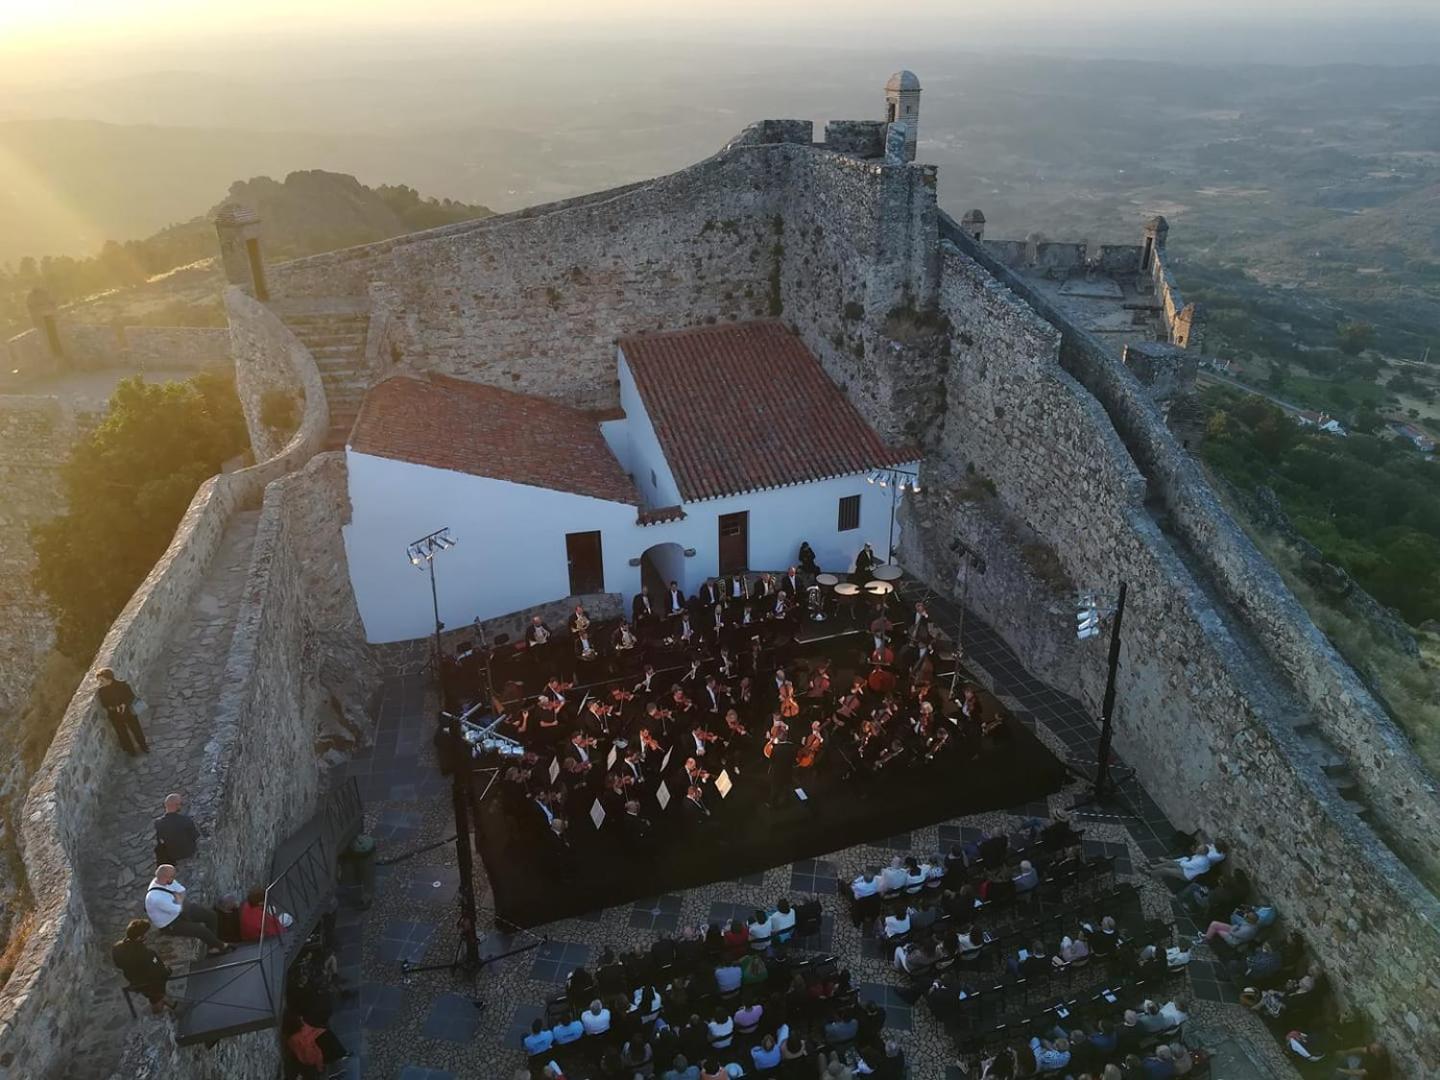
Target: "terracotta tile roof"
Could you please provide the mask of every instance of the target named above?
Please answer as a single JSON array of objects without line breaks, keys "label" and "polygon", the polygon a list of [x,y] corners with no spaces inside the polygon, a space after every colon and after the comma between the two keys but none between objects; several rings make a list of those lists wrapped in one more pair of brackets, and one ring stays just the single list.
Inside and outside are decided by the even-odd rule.
[{"label": "terracotta tile roof", "polygon": [[373,387],[364,399],[349,440],[349,447],[357,452],[638,506],[639,494],[607,446],[593,415],[549,400],[440,375],[426,377],[394,376]]},{"label": "terracotta tile roof", "polygon": [[913,449],[891,447],[867,424],[800,339],[778,320],[765,320],[623,337],[619,343],[682,496],[688,502],[852,474],[919,458]]},{"label": "terracotta tile roof", "polygon": [[681,505],[675,505],[646,509],[640,509],[637,513],[637,525],[647,526],[685,519],[686,513]]}]

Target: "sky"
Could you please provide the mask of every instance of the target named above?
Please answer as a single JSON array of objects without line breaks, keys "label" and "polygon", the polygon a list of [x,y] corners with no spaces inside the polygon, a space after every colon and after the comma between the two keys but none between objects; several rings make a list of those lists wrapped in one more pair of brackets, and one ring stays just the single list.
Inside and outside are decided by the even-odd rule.
[{"label": "sky", "polygon": [[[0,40],[9,49],[35,50],[60,45],[107,42],[136,44],[159,38],[261,31],[279,33],[325,27],[381,26],[400,29],[442,25],[546,24],[571,28],[632,25],[638,21],[661,19],[668,24],[720,22],[741,29],[754,22],[788,22],[816,29],[837,21],[865,22],[876,30],[876,10],[896,13],[901,5],[877,6],[873,0],[688,0],[681,6],[670,0],[441,0],[248,0],[241,4],[222,4],[209,0],[3,0],[0,4]],[[1088,21],[1140,17],[1153,25],[1157,15],[1154,0],[1090,0],[1082,6],[1071,0],[907,0],[904,17],[962,24],[968,20],[1074,20],[1078,9]],[[1365,18],[1434,16],[1435,0],[1201,0],[1189,0],[1179,17],[1186,22],[1210,18],[1275,18],[1302,14],[1308,17]]]}]

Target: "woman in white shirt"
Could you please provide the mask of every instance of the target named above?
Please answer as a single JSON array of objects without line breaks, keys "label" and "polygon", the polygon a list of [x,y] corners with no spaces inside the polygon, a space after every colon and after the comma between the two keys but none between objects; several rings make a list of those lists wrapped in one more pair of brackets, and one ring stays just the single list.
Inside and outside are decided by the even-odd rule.
[{"label": "woman in white shirt", "polygon": [[713,1018],[707,1024],[707,1031],[710,1044],[714,1049],[724,1049],[729,1048],[733,1040],[735,1024],[732,1017],[726,1013],[723,1008],[717,1008]]},{"label": "woman in white shirt", "polygon": [[792,934],[796,923],[796,913],[785,898],[780,898],[776,909],[770,916],[770,926],[772,934],[777,941],[786,942]]},{"label": "woman in white shirt", "polygon": [[882,923],[882,929],[886,939],[891,939],[909,934],[911,930],[911,922],[908,909],[900,914],[889,914],[884,917]]},{"label": "woman in white shirt", "polygon": [[756,910],[747,927],[748,933],[749,947],[752,951],[763,952],[768,948],[772,932],[770,917],[766,913]]}]

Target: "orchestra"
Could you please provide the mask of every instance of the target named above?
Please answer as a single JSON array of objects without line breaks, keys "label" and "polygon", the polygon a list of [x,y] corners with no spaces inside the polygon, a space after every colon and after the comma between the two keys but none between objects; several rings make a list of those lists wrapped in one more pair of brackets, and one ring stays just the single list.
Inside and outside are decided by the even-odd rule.
[{"label": "orchestra", "polygon": [[[1004,736],[1008,720],[970,684],[950,699],[945,679],[935,680],[934,630],[923,600],[892,623],[883,603],[862,631],[833,629],[830,643],[807,658],[795,638],[817,605],[812,569],[792,565],[782,575],[738,573],[705,581],[690,598],[674,583],[635,594],[627,618],[597,619],[577,603],[566,620],[570,649],[538,614],[527,622],[521,642],[489,650],[466,641],[445,664],[446,702],[474,700],[482,672],[491,680],[496,733],[513,742],[516,761],[504,760],[500,786],[512,811],[548,837],[567,834],[566,845],[582,843],[597,827],[629,840],[653,838],[652,820],[686,821],[703,830],[722,809],[733,785],[743,783],[742,802],[769,780],[770,800],[793,798],[792,789],[820,782],[853,784],[864,798],[873,778],[895,769],[946,768],[980,754],[987,740]],[[644,828],[624,828],[623,818],[643,815]]]}]

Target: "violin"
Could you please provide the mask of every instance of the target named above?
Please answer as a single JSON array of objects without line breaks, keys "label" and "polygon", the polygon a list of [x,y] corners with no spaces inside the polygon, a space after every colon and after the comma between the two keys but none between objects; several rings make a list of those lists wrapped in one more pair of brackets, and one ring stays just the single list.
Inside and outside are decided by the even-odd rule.
[{"label": "violin", "polygon": [[649,751],[657,753],[663,753],[663,748],[659,741],[653,737],[647,729],[642,729],[640,733],[640,740],[643,746]]}]

